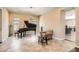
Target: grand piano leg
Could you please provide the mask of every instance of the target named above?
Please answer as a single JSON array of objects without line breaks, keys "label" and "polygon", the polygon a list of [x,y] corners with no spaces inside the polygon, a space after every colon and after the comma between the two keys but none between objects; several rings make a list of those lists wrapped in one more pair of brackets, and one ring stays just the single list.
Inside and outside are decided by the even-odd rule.
[{"label": "grand piano leg", "polygon": [[46,43],[46,45],[48,45],[48,41],[47,37],[45,37]]},{"label": "grand piano leg", "polygon": [[23,37],[27,36],[26,35],[26,31],[23,32]]},{"label": "grand piano leg", "polygon": [[36,30],[34,30],[35,34],[36,36]]},{"label": "grand piano leg", "polygon": [[22,39],[22,33],[21,31],[20,36]]}]

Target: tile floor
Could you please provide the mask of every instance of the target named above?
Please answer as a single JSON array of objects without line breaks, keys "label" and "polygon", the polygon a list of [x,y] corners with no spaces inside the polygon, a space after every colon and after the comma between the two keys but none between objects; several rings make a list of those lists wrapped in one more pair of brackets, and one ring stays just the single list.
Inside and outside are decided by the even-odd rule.
[{"label": "tile floor", "polygon": [[75,43],[76,42],[73,42],[65,40],[58,40],[54,39],[49,41],[48,44],[49,45],[43,45],[43,46],[40,44],[38,44],[38,37],[34,35],[29,35],[31,36],[27,35],[26,37],[22,38],[18,38],[13,36],[8,38],[8,39],[1,44],[0,45],[0,52],[67,52],[71,50],[76,46]]}]

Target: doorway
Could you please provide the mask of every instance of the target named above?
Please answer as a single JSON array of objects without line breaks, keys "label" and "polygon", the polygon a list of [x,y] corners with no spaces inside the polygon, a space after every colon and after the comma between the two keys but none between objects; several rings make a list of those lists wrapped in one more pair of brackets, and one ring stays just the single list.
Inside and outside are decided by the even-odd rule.
[{"label": "doorway", "polygon": [[63,19],[65,22],[64,21],[65,25],[64,23],[65,30],[65,39],[71,41],[75,41],[73,42],[77,41],[75,39],[75,26],[76,28],[75,19],[76,15],[75,14],[75,8],[68,8],[64,10],[64,15],[63,13],[64,17],[63,18],[65,19]]}]

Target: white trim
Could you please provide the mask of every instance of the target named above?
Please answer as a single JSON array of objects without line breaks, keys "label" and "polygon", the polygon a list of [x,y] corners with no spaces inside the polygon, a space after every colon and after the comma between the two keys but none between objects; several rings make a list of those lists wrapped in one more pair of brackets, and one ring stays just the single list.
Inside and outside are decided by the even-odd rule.
[{"label": "white trim", "polygon": [[60,40],[64,40],[66,38],[58,37],[53,36],[54,39]]}]

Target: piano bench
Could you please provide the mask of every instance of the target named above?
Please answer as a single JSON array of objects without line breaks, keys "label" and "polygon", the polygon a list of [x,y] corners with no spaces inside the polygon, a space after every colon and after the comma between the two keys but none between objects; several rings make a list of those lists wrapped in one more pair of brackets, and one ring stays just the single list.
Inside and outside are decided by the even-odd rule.
[{"label": "piano bench", "polygon": [[18,36],[19,38],[19,32],[15,32],[15,37]]},{"label": "piano bench", "polygon": [[40,42],[43,46],[44,42],[47,46],[48,45],[48,41],[47,37],[44,37],[38,36],[38,45]]}]

